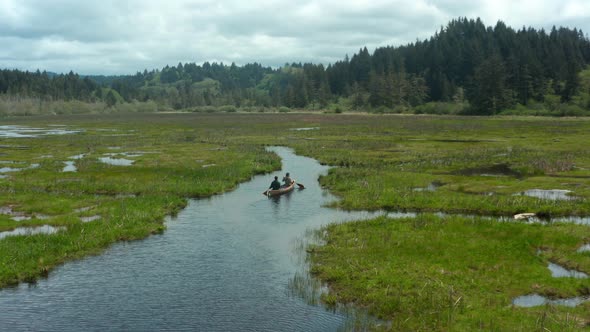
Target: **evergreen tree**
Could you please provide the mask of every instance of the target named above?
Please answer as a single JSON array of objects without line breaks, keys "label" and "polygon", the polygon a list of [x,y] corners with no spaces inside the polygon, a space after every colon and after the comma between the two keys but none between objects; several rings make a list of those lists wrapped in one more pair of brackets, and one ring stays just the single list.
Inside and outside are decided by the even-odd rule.
[{"label": "evergreen tree", "polygon": [[495,55],[484,61],[475,71],[473,90],[469,94],[469,100],[473,108],[480,114],[492,115],[497,113],[501,110],[511,106],[513,104],[512,91],[507,88],[506,84],[508,76],[503,62],[499,56]]},{"label": "evergreen tree", "polygon": [[105,103],[106,103],[108,107],[112,107],[116,105],[117,103],[117,99],[113,90],[109,90],[105,97]]}]

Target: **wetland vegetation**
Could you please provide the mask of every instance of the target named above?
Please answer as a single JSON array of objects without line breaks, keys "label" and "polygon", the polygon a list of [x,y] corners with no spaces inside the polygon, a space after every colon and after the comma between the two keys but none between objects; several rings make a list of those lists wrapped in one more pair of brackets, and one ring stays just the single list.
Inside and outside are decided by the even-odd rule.
[{"label": "wetland vegetation", "polygon": [[[587,224],[503,222],[485,216],[509,217],[518,213],[531,212],[545,218],[590,215],[590,120],[582,118],[450,117],[337,114],[126,114],[2,119],[0,125],[23,125],[41,128],[63,125],[71,134],[0,138],[2,167],[19,168],[0,179],[0,232],[45,225],[61,228],[55,233],[0,238],[0,286],[36,279],[63,262],[99,252],[115,241],[139,239],[164,230],[163,217],[184,207],[187,197],[203,197],[229,190],[254,175],[280,169],[280,158],[264,150],[265,145],[292,146],[296,152],[334,167],[318,181],[341,199],[332,205],[344,209],[425,212],[414,217],[396,219],[381,217],[373,220],[330,225],[318,234],[326,243],[308,248],[312,273],[330,286],[322,298],[326,304],[354,304],[368,309],[371,314],[392,324],[380,326],[397,330],[492,330],[523,329],[580,330],[590,321],[587,301],[573,308],[554,304],[528,308],[514,307],[512,300],[522,295],[538,294],[553,300],[589,296],[590,282],[584,278],[553,278],[548,264],[590,274],[590,254],[582,249],[589,241]],[[558,190],[559,196],[535,197],[522,194],[532,190]],[[113,165],[101,162],[101,158],[133,160],[129,166]],[[73,162],[75,171],[62,172],[66,162]]]}]

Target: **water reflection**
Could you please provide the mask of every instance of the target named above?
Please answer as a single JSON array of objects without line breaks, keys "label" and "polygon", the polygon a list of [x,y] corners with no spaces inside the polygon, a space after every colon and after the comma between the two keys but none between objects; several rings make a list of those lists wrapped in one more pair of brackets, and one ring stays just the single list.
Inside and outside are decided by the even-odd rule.
[{"label": "water reflection", "polygon": [[121,158],[102,157],[98,159],[100,160],[100,161],[106,164],[118,166],[131,166],[134,162],[134,160],[132,160]]},{"label": "water reflection", "polygon": [[92,215],[94,216],[80,217],[80,220],[85,223],[95,221],[101,219],[101,216],[97,215]]},{"label": "water reflection", "polygon": [[0,168],[0,173],[6,173],[19,172],[24,170],[33,169],[40,167],[40,164],[36,163],[34,163],[30,165],[31,166],[21,168],[5,167]]},{"label": "water reflection", "polygon": [[291,128],[288,130],[297,131],[305,131],[314,130],[318,130],[321,128],[319,127],[302,127],[300,128]]},{"label": "water reflection", "polygon": [[55,128],[37,128],[25,126],[13,125],[0,125],[0,137],[13,138],[31,138],[48,135],[63,135],[68,134],[79,133],[81,130],[70,130],[63,128],[59,129]]},{"label": "water reflection", "polygon": [[66,166],[62,169],[62,172],[76,172],[77,170],[76,166],[74,161],[65,161]]},{"label": "water reflection", "polygon": [[588,278],[588,275],[586,273],[574,270],[569,270],[557,264],[549,262],[548,267],[552,274],[552,277],[557,277],[555,278],[564,277],[568,277],[582,279]]},{"label": "water reflection", "polygon": [[549,299],[545,297],[538,294],[532,294],[528,295],[522,296],[516,298],[512,300],[513,305],[521,307],[531,307],[540,306],[548,304],[559,305],[569,307],[574,307],[590,300],[589,298],[585,297],[576,297],[564,299]]},{"label": "water reflection", "polygon": [[37,234],[53,234],[57,232],[65,229],[65,227],[56,227],[48,225],[44,225],[39,227],[20,227],[10,231],[0,232],[0,240],[10,236],[36,235]]},{"label": "water reflection", "polygon": [[578,199],[574,196],[570,196],[571,191],[569,190],[554,189],[550,190],[535,189],[531,189],[525,191],[520,194],[522,195],[532,197],[549,200],[573,200]]}]

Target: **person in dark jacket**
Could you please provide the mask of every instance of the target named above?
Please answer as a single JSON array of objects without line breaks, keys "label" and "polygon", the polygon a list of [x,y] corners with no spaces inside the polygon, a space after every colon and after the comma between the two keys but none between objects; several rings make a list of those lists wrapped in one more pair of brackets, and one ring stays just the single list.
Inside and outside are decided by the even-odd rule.
[{"label": "person in dark jacket", "polygon": [[278,180],[278,176],[275,176],[273,181],[268,189],[277,190],[281,188],[281,184]]}]

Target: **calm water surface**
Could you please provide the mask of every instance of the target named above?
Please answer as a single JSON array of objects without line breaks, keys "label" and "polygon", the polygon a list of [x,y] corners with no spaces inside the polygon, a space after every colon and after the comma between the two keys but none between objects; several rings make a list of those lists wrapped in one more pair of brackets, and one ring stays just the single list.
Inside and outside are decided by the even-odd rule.
[{"label": "calm water surface", "polygon": [[[307,229],[314,229],[329,222],[370,217],[368,212],[351,213],[320,207],[325,203],[334,199],[318,186],[317,177],[328,169],[314,160],[294,155],[289,149],[273,148],[283,159],[283,170],[270,175],[255,177],[232,192],[203,200],[193,200],[177,217],[167,222],[168,228],[164,234],[152,236],[145,240],[114,245],[101,255],[63,265],[35,285],[24,284],[0,291],[0,331],[156,331],[334,331],[345,326],[346,316],[310,304],[289,290],[289,282],[301,267],[297,260],[297,244]],[[298,182],[305,184],[307,189],[270,200],[261,194],[269,185],[273,175],[281,175],[289,171]]]}]

